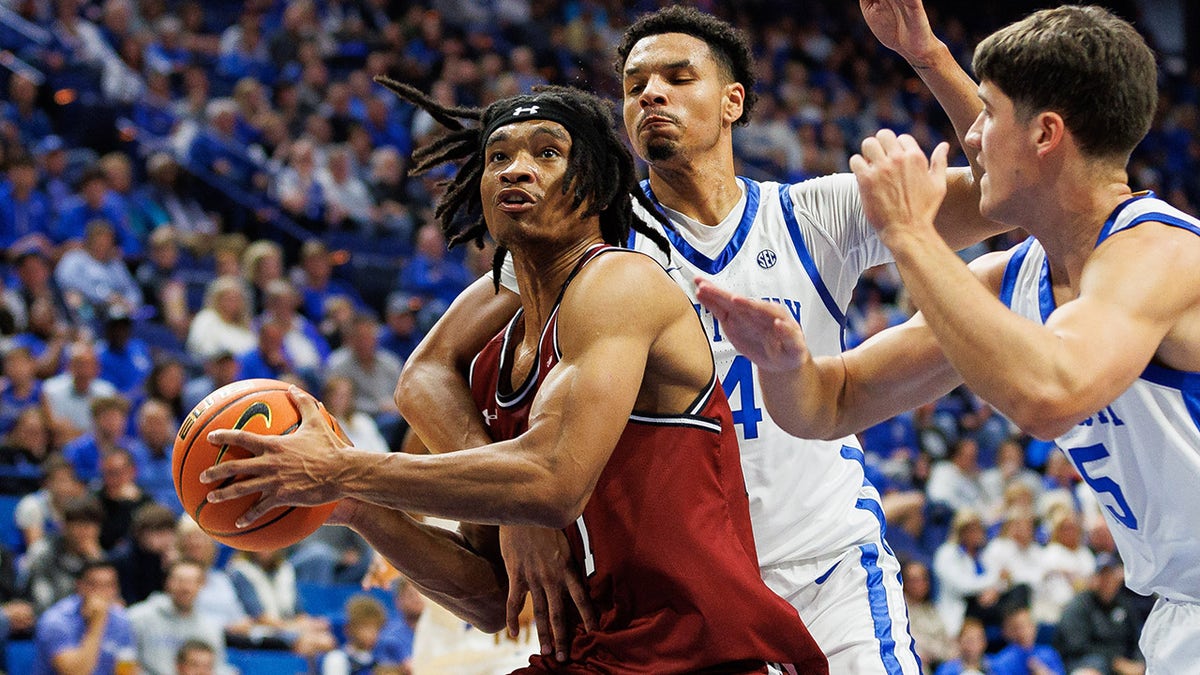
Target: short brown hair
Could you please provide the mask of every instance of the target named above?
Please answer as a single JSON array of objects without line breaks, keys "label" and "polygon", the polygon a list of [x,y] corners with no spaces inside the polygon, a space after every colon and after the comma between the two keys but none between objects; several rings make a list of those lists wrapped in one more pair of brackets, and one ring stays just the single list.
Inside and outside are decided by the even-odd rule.
[{"label": "short brown hair", "polygon": [[1101,8],[1093,6],[1066,6],[1039,11],[990,35],[977,46],[972,67],[980,80],[994,83],[1015,104],[1017,113],[1025,118],[1042,111],[1058,112],[1085,154],[1093,157],[1126,161],[1132,151],[1149,130],[1157,100],[1157,73],[1154,53],[1132,25]]},{"label": "short brown hair", "polygon": [[382,603],[370,595],[359,594],[350,598],[345,604],[346,626],[352,626],[367,623],[373,623],[381,626],[386,622],[387,616],[386,611]]}]

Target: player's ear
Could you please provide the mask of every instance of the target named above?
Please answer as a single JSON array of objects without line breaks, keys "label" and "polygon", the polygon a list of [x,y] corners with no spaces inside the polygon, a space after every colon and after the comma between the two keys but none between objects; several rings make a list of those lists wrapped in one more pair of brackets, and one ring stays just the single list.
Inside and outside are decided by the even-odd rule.
[{"label": "player's ear", "polygon": [[1039,157],[1043,157],[1060,146],[1066,137],[1067,131],[1063,117],[1059,113],[1051,111],[1044,111],[1033,116],[1029,129],[1030,136]]},{"label": "player's ear", "polygon": [[733,82],[726,85],[723,98],[722,121],[727,125],[731,125],[742,116],[745,97],[745,88],[741,83]]}]

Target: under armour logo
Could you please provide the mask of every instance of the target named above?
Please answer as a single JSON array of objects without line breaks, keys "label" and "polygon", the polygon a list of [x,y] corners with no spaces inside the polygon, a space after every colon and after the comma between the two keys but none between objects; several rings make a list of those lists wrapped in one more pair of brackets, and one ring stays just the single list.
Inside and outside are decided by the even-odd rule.
[{"label": "under armour logo", "polygon": [[515,109],[511,115],[515,117],[527,115],[537,115],[540,106],[536,105],[528,107],[519,107]]},{"label": "under armour logo", "polygon": [[480,410],[483,416],[487,425],[490,426],[492,422],[498,419],[498,414],[491,412],[488,410]]}]

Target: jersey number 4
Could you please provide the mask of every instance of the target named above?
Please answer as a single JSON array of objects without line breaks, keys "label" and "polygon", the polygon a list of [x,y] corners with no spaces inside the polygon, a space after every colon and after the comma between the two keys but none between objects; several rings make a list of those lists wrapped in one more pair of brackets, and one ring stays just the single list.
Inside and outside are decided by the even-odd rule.
[{"label": "jersey number 4", "polygon": [[757,425],[762,419],[762,411],[756,405],[754,369],[751,361],[746,357],[739,354],[735,358],[722,381],[722,387],[731,407],[733,422],[741,427],[743,439],[753,439],[758,437]]},{"label": "jersey number 4", "polygon": [[1093,475],[1089,471],[1087,464],[1097,462],[1111,456],[1102,443],[1067,450],[1076,465],[1083,479],[1101,498],[1106,494],[1110,496],[1115,504],[1104,504],[1117,521],[1129,529],[1138,530],[1138,522],[1119,485],[1109,477]]}]

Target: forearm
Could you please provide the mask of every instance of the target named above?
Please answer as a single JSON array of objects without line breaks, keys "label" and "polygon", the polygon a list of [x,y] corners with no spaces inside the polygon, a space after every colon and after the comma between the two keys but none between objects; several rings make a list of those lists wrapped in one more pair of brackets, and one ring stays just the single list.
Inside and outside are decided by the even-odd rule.
[{"label": "forearm", "polygon": [[479,629],[489,632],[498,632],[504,625],[507,584],[502,575],[502,561],[488,557],[458,533],[422,523],[403,513],[365,504],[360,506],[350,526],[361,535],[394,567],[431,599]]},{"label": "forearm", "polygon": [[54,657],[53,663],[57,671],[61,673],[90,673],[94,671],[98,662],[105,628],[107,620],[98,620],[87,625],[82,640],[75,649],[65,650]]},{"label": "forearm", "polygon": [[906,287],[922,313],[946,356],[970,388],[1029,433],[1050,439],[1062,432],[1045,431],[1078,422],[1062,419],[1077,414],[1073,403],[1067,411],[1057,410],[1064,401],[1076,401],[1084,392],[1078,390],[1079,380],[1070,376],[1069,356],[1063,352],[1063,344],[1055,334],[1007,309],[975,276],[932,230],[923,230],[895,238],[887,243],[892,250]]},{"label": "forearm", "polygon": [[976,153],[964,141],[967,133],[982,109],[982,104],[977,94],[977,85],[956,60],[945,44],[939,40],[934,40],[930,50],[922,54],[904,54],[906,59],[933,94],[951,121],[960,145],[972,167],[976,180],[981,173],[976,166]]},{"label": "forearm", "polygon": [[844,365],[840,357],[807,358],[801,366],[793,370],[775,371],[759,368],[758,373],[765,408],[784,431],[801,438],[839,438],[840,396],[845,379]]}]

